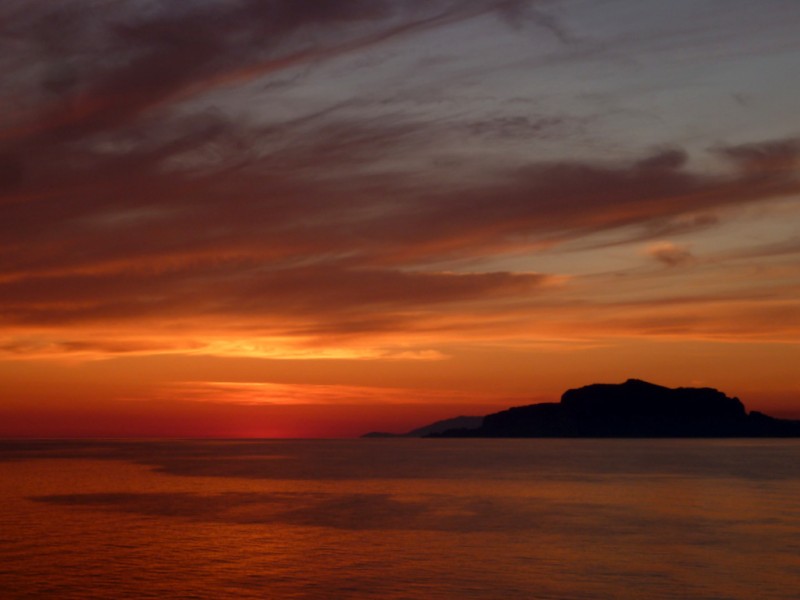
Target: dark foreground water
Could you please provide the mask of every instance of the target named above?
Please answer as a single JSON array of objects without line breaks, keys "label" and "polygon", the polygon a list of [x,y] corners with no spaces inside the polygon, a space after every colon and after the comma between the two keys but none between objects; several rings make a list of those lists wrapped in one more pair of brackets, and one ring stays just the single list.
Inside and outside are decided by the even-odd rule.
[{"label": "dark foreground water", "polygon": [[355,440],[329,441],[0,442],[0,598],[154,598],[597,599],[700,598],[715,599],[800,598],[800,441],[592,440]]}]

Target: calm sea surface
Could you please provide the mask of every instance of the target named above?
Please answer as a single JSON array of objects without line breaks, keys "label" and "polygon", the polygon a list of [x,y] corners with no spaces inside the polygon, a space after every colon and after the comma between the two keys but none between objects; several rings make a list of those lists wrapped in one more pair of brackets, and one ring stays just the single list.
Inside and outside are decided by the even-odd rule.
[{"label": "calm sea surface", "polygon": [[286,441],[0,442],[0,598],[177,598],[584,599],[796,599],[800,597],[800,441],[788,440],[356,440],[348,441]]}]

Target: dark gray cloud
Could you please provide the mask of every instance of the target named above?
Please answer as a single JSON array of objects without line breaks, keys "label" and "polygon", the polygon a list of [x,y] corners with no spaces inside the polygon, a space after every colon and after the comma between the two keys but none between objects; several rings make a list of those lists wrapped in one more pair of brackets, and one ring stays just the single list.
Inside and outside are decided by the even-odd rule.
[{"label": "dark gray cloud", "polygon": [[[388,41],[490,13],[545,29],[565,42],[571,36],[545,4],[502,0],[407,2],[353,0],[330,2],[251,1],[160,5],[145,11],[135,2],[6,5],[1,68],[15,112],[0,123],[0,312],[6,325],[46,326],[118,319],[247,316],[255,328],[279,315],[295,318],[291,331],[366,332],[408,325],[410,318],[449,304],[531,298],[554,280],[545,274],[451,273],[440,267],[446,261],[483,257],[522,247],[579,240],[595,232],[619,232],[619,241],[660,239],[673,233],[715,226],[717,209],[762,202],[800,192],[796,167],[800,151],[797,138],[714,148],[730,169],[714,174],[697,172],[683,150],[671,148],[629,160],[521,160],[498,166],[477,161],[419,169],[414,160],[434,159],[440,138],[466,135],[470,143],[569,136],[581,122],[563,115],[526,114],[454,119],[378,111],[362,98],[336,99],[294,117],[265,124],[224,109],[193,106],[189,100],[299,67],[313,69],[330,58],[371,48]],[[673,252],[654,256],[666,264],[687,263]]]},{"label": "dark gray cloud", "polygon": [[[195,120],[184,135],[137,157],[136,153],[106,160],[104,169],[93,178],[75,168],[61,177],[59,186],[72,186],[73,193],[51,190],[35,201],[7,205],[0,265],[3,314],[5,323],[43,324],[180,315],[306,316],[318,324],[338,314],[345,329],[364,328],[375,319],[353,318],[354,312],[382,309],[382,321],[399,325],[391,313],[445,303],[526,296],[549,282],[547,276],[503,273],[455,274],[428,272],[424,265],[446,259],[499,253],[521,242],[578,240],[587,233],[633,227],[640,232],[622,239],[660,237],[672,229],[705,227],[716,223],[708,212],[722,207],[763,201],[800,190],[795,171],[773,167],[758,169],[752,161],[726,175],[701,175],[686,168],[683,155],[673,150],[629,164],[609,165],[575,162],[533,164],[503,173],[492,182],[462,190],[441,185],[408,189],[401,177],[357,175],[342,180],[299,176],[313,164],[319,176],[335,169],[349,152],[364,156],[374,144],[384,145],[381,135],[363,135],[342,146],[333,160],[319,140],[292,158],[279,157],[283,169],[273,168],[271,156],[202,173],[158,169],[151,161],[175,148],[194,147],[194,140],[226,135],[233,130],[215,118]],[[669,265],[686,264],[690,256],[663,252],[655,257]],[[725,152],[737,157],[738,148],[728,148]],[[783,152],[779,166],[789,160]]]},{"label": "dark gray cloud", "polygon": [[227,264],[220,267],[187,268],[159,272],[124,272],[112,274],[29,277],[1,284],[4,310],[2,320],[7,324],[51,324],[133,319],[170,316],[174,318],[192,315],[203,317],[233,315],[269,320],[278,317],[304,318],[314,322],[327,322],[329,328],[340,322],[345,329],[351,329],[354,321],[364,323],[392,322],[399,327],[398,319],[406,310],[434,309],[437,305],[534,293],[549,282],[545,275],[501,273],[463,274],[409,272],[386,269],[350,269],[337,264],[275,269],[238,264]]},{"label": "dark gray cloud", "polygon": [[720,155],[737,164],[741,168],[766,177],[775,172],[793,172],[800,164],[800,139],[794,138],[772,140],[762,142],[720,147],[715,149]]}]

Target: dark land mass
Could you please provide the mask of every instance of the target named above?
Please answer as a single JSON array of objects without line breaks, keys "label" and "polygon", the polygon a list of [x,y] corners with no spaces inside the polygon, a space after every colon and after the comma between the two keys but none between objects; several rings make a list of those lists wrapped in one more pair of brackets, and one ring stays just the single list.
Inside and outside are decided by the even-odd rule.
[{"label": "dark land mass", "polygon": [[449,430],[458,429],[471,430],[479,428],[483,424],[484,417],[478,416],[460,416],[453,418],[437,421],[433,423],[410,431],[406,433],[371,432],[363,435],[362,438],[386,438],[409,437],[424,437],[439,434]]},{"label": "dark land mass", "polygon": [[777,419],[756,411],[748,412],[738,398],[732,398],[713,388],[669,388],[634,379],[630,379],[622,384],[594,384],[565,392],[559,403],[545,403],[516,407],[485,416],[479,426],[459,425],[448,429],[428,432],[425,437],[483,437],[487,438],[518,437],[620,438],[709,437],[800,437],[800,421]]}]

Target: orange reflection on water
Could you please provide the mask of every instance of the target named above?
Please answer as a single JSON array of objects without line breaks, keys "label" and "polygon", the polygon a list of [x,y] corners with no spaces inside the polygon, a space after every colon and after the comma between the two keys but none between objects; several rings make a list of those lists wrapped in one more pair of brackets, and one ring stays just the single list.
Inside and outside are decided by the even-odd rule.
[{"label": "orange reflection on water", "polygon": [[793,599],[797,588],[800,474],[800,445],[796,441],[384,440],[376,441],[257,442],[4,442],[0,476],[0,523],[3,533],[1,585],[28,597],[196,597],[287,598],[301,597],[414,598],[760,598]]}]

